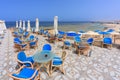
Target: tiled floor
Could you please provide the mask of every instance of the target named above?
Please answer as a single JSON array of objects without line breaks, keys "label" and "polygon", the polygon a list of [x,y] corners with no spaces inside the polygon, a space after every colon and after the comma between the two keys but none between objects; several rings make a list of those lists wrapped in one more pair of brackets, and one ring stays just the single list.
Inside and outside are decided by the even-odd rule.
[{"label": "tiled floor", "polygon": [[[120,80],[120,50],[116,49],[117,48],[112,48],[111,50],[103,48],[97,47],[94,46],[93,49],[91,57],[87,57],[82,55],[80,56],[76,56],[78,55],[74,53],[74,49],[70,50],[66,50],[68,54],[66,60],[65,58],[65,62],[64,69],[66,73],[64,75],[58,71],[54,72],[50,77],[44,72],[41,73],[41,76],[42,80]],[[1,45],[0,46],[0,80],[13,80],[7,75],[11,72],[15,71],[15,67],[17,63],[16,64],[15,57],[17,53],[14,52],[13,43],[13,39],[12,35],[10,31],[7,31]],[[53,48],[53,52],[58,53],[58,52],[60,53],[62,52],[61,45],[62,47],[62,42],[58,42],[55,44],[51,44]],[[44,40],[46,39],[41,36],[39,36],[39,48],[37,49],[41,50],[44,43],[46,43],[48,42]],[[36,50],[30,50],[25,52],[29,55],[32,55]],[[62,54],[57,54],[60,55]]]}]

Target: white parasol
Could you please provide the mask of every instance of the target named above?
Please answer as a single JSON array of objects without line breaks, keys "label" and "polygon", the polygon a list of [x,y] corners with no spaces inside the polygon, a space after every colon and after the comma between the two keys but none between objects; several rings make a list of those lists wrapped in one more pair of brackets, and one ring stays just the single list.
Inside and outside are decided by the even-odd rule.
[{"label": "white parasol", "polygon": [[58,16],[55,16],[54,19],[54,28],[55,34],[58,34],[58,28],[57,30],[58,26]]},{"label": "white parasol", "polygon": [[28,28],[27,26],[27,31],[31,31],[30,25],[30,21],[28,19],[28,26],[27,24]]},{"label": "white parasol", "polygon": [[23,21],[23,30],[27,29],[25,27],[25,21]]},{"label": "white parasol", "polygon": [[37,17],[36,20],[36,27],[35,32],[38,32],[39,30],[39,21]]}]

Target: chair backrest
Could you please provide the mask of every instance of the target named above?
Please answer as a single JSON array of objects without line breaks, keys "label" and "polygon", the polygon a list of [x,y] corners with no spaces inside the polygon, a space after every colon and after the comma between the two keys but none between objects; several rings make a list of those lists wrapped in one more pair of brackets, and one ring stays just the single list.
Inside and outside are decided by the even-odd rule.
[{"label": "chair backrest", "polygon": [[103,43],[108,44],[112,44],[112,38],[109,38],[107,37],[103,39]]},{"label": "chair backrest", "polygon": [[93,38],[89,38],[87,41],[88,44],[91,45],[92,45],[92,44],[94,40]]},{"label": "chair backrest", "polygon": [[17,58],[17,59],[21,61],[25,61],[26,59],[26,53],[25,55],[24,51],[22,51],[18,53]]},{"label": "chair backrest", "polygon": [[28,35],[29,33],[30,32],[25,32],[25,35]]},{"label": "chair backrest", "polygon": [[18,37],[14,38],[14,43],[18,42],[21,43],[23,42],[18,38],[16,38]]},{"label": "chair backrest", "polygon": [[63,35],[58,34],[57,37],[59,38],[63,38]]},{"label": "chair backrest", "polygon": [[35,46],[36,44],[36,42],[30,42],[30,46]]},{"label": "chair backrest", "polygon": [[14,38],[14,42],[17,41],[21,40],[18,38]]},{"label": "chair backrest", "polygon": [[89,38],[87,41],[88,43],[92,43],[93,42],[93,38]]},{"label": "chair backrest", "polygon": [[81,40],[79,36],[75,36],[74,38],[75,42],[80,42]]},{"label": "chair backrest", "polygon": [[72,44],[68,41],[64,41],[64,44],[66,45],[70,45]]},{"label": "chair backrest", "polygon": [[51,51],[52,48],[50,44],[45,44],[42,49],[43,50],[47,50]]},{"label": "chair backrest", "polygon": [[44,31],[44,34],[47,34],[48,32],[49,31]]},{"label": "chair backrest", "polygon": [[30,37],[30,40],[32,40],[34,39],[34,35],[30,35],[29,39]]},{"label": "chair backrest", "polygon": [[63,51],[62,53],[62,57],[61,57],[64,62],[65,59],[67,54],[66,51]]}]

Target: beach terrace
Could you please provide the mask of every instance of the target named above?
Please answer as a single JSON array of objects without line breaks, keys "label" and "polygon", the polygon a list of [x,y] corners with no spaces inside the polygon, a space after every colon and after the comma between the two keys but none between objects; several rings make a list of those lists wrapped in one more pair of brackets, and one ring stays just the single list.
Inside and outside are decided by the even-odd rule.
[{"label": "beach terrace", "polygon": [[[62,56],[62,52],[65,51],[67,54],[65,58],[63,67],[64,71],[64,75],[61,70],[56,70],[49,74],[43,70],[38,72],[40,72],[39,78],[40,77],[41,80],[119,80],[120,78],[120,49],[115,48],[117,47],[107,48],[101,47],[92,45],[91,47],[92,51],[88,52],[91,55],[87,54],[87,55],[82,54],[78,55],[76,52],[76,47],[73,46],[69,49],[65,49],[61,48],[64,46],[64,41],[68,41],[72,44],[74,44],[74,39],[71,39],[67,38],[62,41],[55,41],[55,43],[51,43],[47,40],[50,38],[43,36],[45,35],[41,35],[34,33],[31,32],[29,36],[32,35],[36,36],[38,39],[37,46],[39,47],[33,48],[29,48],[25,49],[24,51],[27,56],[33,56],[38,50],[41,51],[43,50],[43,46],[46,44],[50,44],[51,48],[52,48],[51,51],[56,55],[60,57]],[[19,50],[16,48],[15,47],[13,32],[14,29],[7,29],[4,34],[4,38],[1,41],[2,44],[0,44],[0,80],[13,80],[11,76],[10,78],[10,74],[13,73],[18,70],[20,66],[17,65],[19,64],[18,61],[16,59],[19,52],[24,50],[20,50]],[[24,65],[23,63],[22,66]]]},{"label": "beach terrace", "polygon": [[0,3],[0,80],[120,80],[120,0],[28,0],[1,0]]}]

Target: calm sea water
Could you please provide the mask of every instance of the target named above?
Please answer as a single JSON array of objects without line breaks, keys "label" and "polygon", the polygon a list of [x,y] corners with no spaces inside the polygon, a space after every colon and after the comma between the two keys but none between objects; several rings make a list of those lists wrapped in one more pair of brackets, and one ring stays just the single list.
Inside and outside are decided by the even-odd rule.
[{"label": "calm sea water", "polygon": [[[86,22],[59,22],[58,25],[60,27],[57,27],[61,30],[68,31],[72,30],[76,31],[83,30],[87,31],[90,30],[97,30],[95,29],[104,30],[102,29],[106,26],[104,26],[100,23]],[[40,27],[44,28],[49,27],[53,27],[54,23],[55,22],[49,22],[45,21],[47,22],[43,21],[45,22],[39,22]],[[15,21],[13,22],[6,22],[6,24],[7,28],[14,27],[16,26],[16,22]],[[31,21],[30,24],[33,29],[35,26],[35,22]],[[27,28],[27,22],[25,23],[26,25]]]}]

